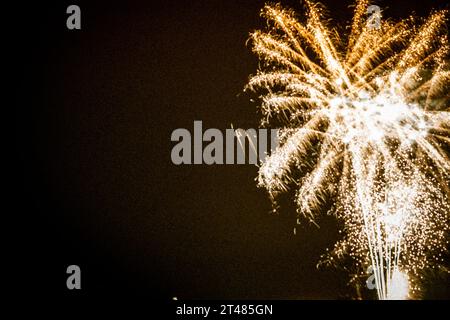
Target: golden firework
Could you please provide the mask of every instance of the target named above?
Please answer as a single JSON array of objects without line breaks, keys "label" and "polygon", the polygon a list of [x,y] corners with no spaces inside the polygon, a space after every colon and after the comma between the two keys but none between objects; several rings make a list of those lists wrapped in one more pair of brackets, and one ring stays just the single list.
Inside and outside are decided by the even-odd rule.
[{"label": "golden firework", "polygon": [[255,31],[251,35],[253,50],[263,62],[256,75],[250,78],[247,88],[261,94],[262,125],[272,124],[280,127],[279,146],[259,168],[258,185],[266,188],[274,202],[278,193],[293,189],[297,190],[295,199],[299,214],[313,220],[331,199],[334,214],[343,222],[344,238],[336,244],[332,255],[339,257],[347,254],[353,258],[360,274],[370,265],[374,271],[377,292],[380,299],[413,297],[419,293],[422,270],[438,265],[447,246],[450,210],[450,161],[448,152],[450,145],[450,98],[449,45],[445,26],[447,11],[435,11],[424,22],[412,17],[396,22],[382,19],[377,29],[367,23],[368,0],[357,0],[350,34],[342,40],[336,31],[328,27],[321,6],[305,0],[306,13],[304,21],[297,18],[295,13],[278,5],[266,5],[261,13],[268,21],[267,31]]}]

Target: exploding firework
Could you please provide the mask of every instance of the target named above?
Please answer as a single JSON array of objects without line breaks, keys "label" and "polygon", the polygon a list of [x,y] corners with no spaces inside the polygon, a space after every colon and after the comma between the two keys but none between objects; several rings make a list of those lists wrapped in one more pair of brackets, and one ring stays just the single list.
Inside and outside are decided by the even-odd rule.
[{"label": "exploding firework", "polygon": [[342,40],[336,31],[328,27],[321,6],[308,0],[305,2],[305,20],[298,19],[295,13],[278,5],[265,5],[261,15],[268,20],[268,30],[251,33],[252,48],[262,62],[257,74],[250,78],[247,89],[260,93],[263,125],[279,126],[279,146],[259,168],[258,185],[265,187],[274,203],[279,193],[294,189],[298,214],[312,220],[331,203],[331,210],[343,224],[342,237],[327,257],[351,257],[356,271],[354,276],[356,280],[369,266],[373,270],[378,297],[382,299],[399,299],[419,296],[423,270],[441,265],[448,242],[450,207],[450,165],[449,150],[450,144],[449,45],[445,26],[447,11],[434,11],[426,21],[411,17],[398,22],[382,19],[377,27],[368,24],[366,16],[369,1],[357,0],[350,33]]}]

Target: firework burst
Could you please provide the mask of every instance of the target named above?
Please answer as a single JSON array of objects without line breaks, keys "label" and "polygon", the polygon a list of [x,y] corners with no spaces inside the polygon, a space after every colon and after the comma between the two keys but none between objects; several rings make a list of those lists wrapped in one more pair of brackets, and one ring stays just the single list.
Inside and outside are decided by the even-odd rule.
[{"label": "firework burst", "polygon": [[332,251],[332,257],[350,256],[354,262],[357,279],[370,265],[374,271],[377,292],[380,299],[410,298],[419,294],[423,269],[437,267],[448,244],[450,160],[448,151],[450,144],[450,116],[449,101],[450,73],[448,64],[449,46],[445,26],[447,11],[433,12],[428,19],[421,21],[411,17],[396,23],[382,19],[378,28],[369,27],[366,18],[368,0],[356,1],[354,16],[348,36],[341,39],[336,31],[328,27],[321,6],[306,0],[305,20],[298,19],[293,11],[284,9],[279,5],[265,5],[261,15],[268,20],[268,30],[251,33],[252,50],[260,57],[262,62],[257,74],[250,78],[247,89],[259,92],[261,99],[262,125],[280,126],[279,146],[259,168],[258,184],[267,189],[274,203],[279,193],[294,189],[298,214],[313,220],[331,201],[332,211],[343,224],[343,238]]}]

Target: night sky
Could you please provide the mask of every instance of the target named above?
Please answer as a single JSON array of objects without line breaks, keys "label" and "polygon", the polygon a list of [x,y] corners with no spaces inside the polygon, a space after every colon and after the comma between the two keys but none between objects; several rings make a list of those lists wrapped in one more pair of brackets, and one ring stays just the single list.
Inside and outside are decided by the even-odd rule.
[{"label": "night sky", "polygon": [[[258,15],[265,2],[235,0],[133,1],[55,1],[37,5],[33,13],[40,21],[23,35],[30,48],[24,54],[23,85],[33,89],[17,96],[17,150],[19,170],[17,214],[24,222],[23,234],[29,236],[21,251],[22,257],[29,266],[39,260],[39,283],[35,289],[54,295],[90,295],[140,293],[163,299],[177,298],[214,299],[347,299],[355,297],[355,289],[346,285],[350,276],[344,271],[332,268],[315,268],[321,255],[339,239],[337,224],[333,217],[325,216],[318,219],[319,228],[302,219],[296,235],[292,233],[297,219],[291,195],[281,199],[281,209],[274,215],[265,190],[256,188],[257,167],[252,165],[173,165],[169,156],[175,143],[169,139],[173,130],[183,127],[193,132],[193,120],[203,120],[203,128],[257,128],[259,124],[257,105],[243,89],[250,75],[256,72],[259,62],[246,43],[251,31],[264,28],[266,22]],[[434,8],[444,8],[449,1],[396,1],[375,1],[392,18],[406,17],[412,12],[424,17]],[[321,1],[326,4],[333,19],[341,23],[352,19],[351,1]],[[76,293],[66,290],[66,267],[72,264],[80,265],[82,272],[82,290]],[[81,9],[82,30],[66,29],[66,7],[77,3]],[[450,298],[446,278],[435,280],[426,293],[429,298]],[[300,12],[303,7],[295,0],[280,2]]]}]

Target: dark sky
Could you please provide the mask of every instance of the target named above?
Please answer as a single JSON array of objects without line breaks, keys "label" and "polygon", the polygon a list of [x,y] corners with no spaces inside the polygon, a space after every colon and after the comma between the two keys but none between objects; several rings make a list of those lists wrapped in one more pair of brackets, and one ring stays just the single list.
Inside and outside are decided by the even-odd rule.
[{"label": "dark sky", "polygon": [[[204,128],[257,127],[259,122],[256,106],[242,90],[249,76],[256,71],[258,62],[246,44],[249,32],[265,25],[258,13],[265,2],[236,0],[216,1],[131,1],[56,1],[38,6],[35,11],[40,23],[25,35],[31,49],[25,53],[27,70],[21,80],[34,89],[19,98],[17,133],[21,169],[19,215],[29,222],[32,237],[22,249],[26,262],[40,261],[43,285],[50,294],[65,293],[65,268],[71,264],[78,264],[82,271],[82,294],[92,295],[131,292],[151,294],[157,297],[251,299],[275,298],[282,299],[347,298],[354,295],[353,289],[346,286],[348,275],[340,270],[315,268],[320,255],[338,239],[336,224],[331,217],[319,218],[320,229],[303,220],[294,237],[295,213],[287,200],[277,216],[271,213],[271,206],[264,190],[256,188],[257,167],[249,165],[176,166],[171,163],[171,132],[178,127],[193,130],[193,120],[202,120]],[[376,1],[390,17],[405,17],[412,11],[424,16],[433,7],[444,7],[447,1],[396,1]],[[65,28],[66,6],[77,3],[82,9],[82,31],[70,31]],[[333,17],[342,21],[351,19],[350,1],[326,1]],[[302,9],[296,0],[282,3],[298,10]]]}]

